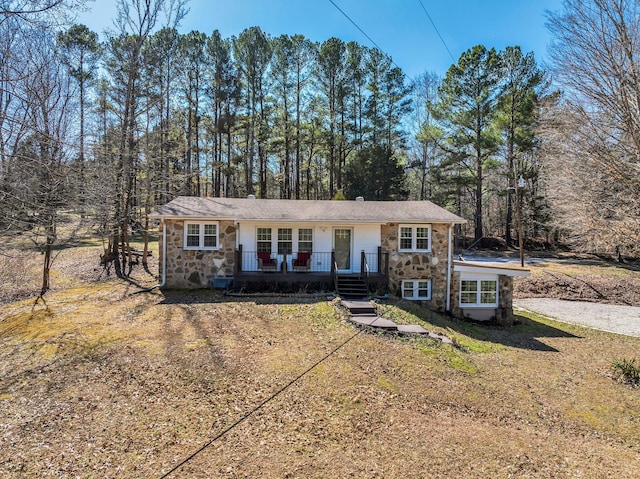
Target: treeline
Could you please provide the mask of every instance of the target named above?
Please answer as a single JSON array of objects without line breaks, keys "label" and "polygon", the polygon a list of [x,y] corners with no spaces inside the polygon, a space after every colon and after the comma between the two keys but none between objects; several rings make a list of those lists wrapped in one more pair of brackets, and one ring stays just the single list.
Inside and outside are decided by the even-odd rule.
[{"label": "treeline", "polygon": [[64,25],[60,10],[65,3],[54,1],[44,13],[7,15],[1,26],[6,54],[2,59],[3,104],[1,154],[2,193],[8,207],[2,223],[10,227],[38,227],[45,245],[56,241],[56,212],[71,208],[95,219],[106,240],[107,257],[118,259],[124,273],[132,225],[148,231],[147,213],[178,195],[318,199],[365,197],[370,200],[430,199],[473,221],[475,227],[458,231],[458,237],[500,235],[512,243],[514,180],[522,175],[529,184],[519,195],[538,233],[548,227],[543,207],[527,199],[539,198],[536,130],[545,78],[530,53],[524,56],[516,46],[500,53],[477,46],[462,55],[443,80],[428,73],[411,83],[390,57],[379,50],[333,37],[319,44],[299,35],[270,36],[256,26],[224,39],[218,31],[180,33],[177,26],[186,14],[186,1],[149,1],[119,0],[115,29],[102,39],[83,25]]},{"label": "treeline", "polygon": [[549,83],[546,72],[539,68],[532,53],[524,54],[519,47],[508,47],[501,52],[478,45],[463,53],[457,64],[452,65],[442,81],[432,75],[425,75],[420,86],[424,105],[424,113],[416,139],[420,148],[420,156],[414,164],[419,179],[421,199],[431,199],[472,221],[474,242],[478,242],[488,235],[502,236],[511,245],[514,213],[514,205],[518,206],[517,213],[526,215],[520,226],[526,225],[528,236],[548,238],[552,228],[541,172],[542,160],[540,153],[541,140],[538,133],[544,110],[554,104],[554,96],[549,94]]},{"label": "treeline", "polygon": [[[130,49],[137,37],[130,34],[114,36],[103,45],[102,63],[110,74],[98,84],[98,113],[102,120],[97,126],[97,137],[91,150],[93,161],[110,161],[109,155],[118,150],[122,119],[130,108],[132,151],[138,165],[145,170],[156,203],[167,201],[176,195],[239,196],[254,194],[262,198],[330,198],[339,190],[351,186],[345,172],[348,158],[374,146],[383,146],[397,152],[404,148],[406,136],[401,121],[409,109],[408,88],[402,72],[379,50],[332,38],[321,44],[312,42],[301,35],[269,37],[258,27],[250,27],[231,39],[222,38],[217,30],[209,36],[198,31],[180,35],[175,28],[163,28],[142,41],[135,60]],[[131,105],[127,104],[127,92],[122,89],[132,83]],[[68,47],[79,50],[88,47],[76,41]],[[76,63],[74,68],[89,71],[89,66]],[[68,34],[84,27],[72,27]]]},{"label": "treeline", "polygon": [[[0,29],[0,223],[5,230],[33,230],[35,242],[46,250],[58,241],[58,212],[73,209],[96,222],[105,238],[107,253],[126,275],[128,243],[133,225],[148,231],[147,213],[178,195],[319,199],[364,197],[371,200],[429,199],[470,220],[469,226],[458,231],[458,238],[500,236],[509,244],[515,243],[517,217],[526,237],[552,241],[557,233],[568,234],[552,217],[572,214],[563,198],[579,196],[575,185],[565,185],[566,195],[549,194],[556,167],[575,172],[586,142],[575,141],[581,135],[597,134],[604,141],[588,153],[596,166],[616,158],[629,172],[617,188],[632,193],[635,164],[625,159],[634,152],[634,115],[632,79],[620,78],[620,90],[604,91],[581,104],[551,91],[549,75],[537,65],[533,55],[511,46],[500,52],[478,45],[463,53],[442,79],[430,73],[410,80],[383,51],[334,38],[318,43],[299,35],[270,36],[255,26],[226,39],[217,31],[180,33],[178,26],[187,13],[185,0],[119,0],[115,29],[101,38],[85,26],[68,23],[66,13],[84,2],[73,0],[4,1]],[[569,47],[557,50],[556,75],[574,82],[573,88],[579,92],[578,80],[565,69],[575,64],[563,60],[582,39],[562,23],[560,13],[551,24]],[[624,91],[629,129],[601,131],[607,102]],[[604,193],[613,170],[593,168],[602,196],[611,204],[621,195]],[[602,209],[592,213],[604,232],[619,209]],[[577,22],[570,12],[591,2],[570,0],[563,15]],[[632,225],[624,210],[615,224]],[[601,116],[588,118],[596,106]],[[617,245],[603,240],[603,250]],[[588,220],[588,208],[580,213]]]}]

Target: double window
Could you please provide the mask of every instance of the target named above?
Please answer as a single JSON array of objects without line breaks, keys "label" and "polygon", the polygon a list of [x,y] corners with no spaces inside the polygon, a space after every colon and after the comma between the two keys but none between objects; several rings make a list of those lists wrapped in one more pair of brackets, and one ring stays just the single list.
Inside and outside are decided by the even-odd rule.
[{"label": "double window", "polygon": [[431,252],[431,225],[399,225],[399,251],[420,252]]},{"label": "double window", "polygon": [[485,276],[465,276],[461,277],[460,302],[461,307],[498,307],[498,280],[497,276],[487,275]]},{"label": "double window", "polygon": [[419,280],[402,280],[402,298],[410,300],[431,300],[431,279],[421,279]]},{"label": "double window", "polygon": [[216,250],[219,248],[218,239],[218,232],[219,226],[217,222],[185,222],[184,229],[184,250]]}]

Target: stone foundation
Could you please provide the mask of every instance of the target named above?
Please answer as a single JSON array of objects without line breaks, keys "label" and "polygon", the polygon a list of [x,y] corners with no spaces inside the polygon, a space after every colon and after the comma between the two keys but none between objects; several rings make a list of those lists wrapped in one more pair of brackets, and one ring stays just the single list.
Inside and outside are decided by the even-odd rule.
[{"label": "stone foundation", "polygon": [[514,317],[512,304],[513,298],[513,277],[501,275],[499,277],[499,306],[496,312],[496,322],[502,326],[510,326],[514,324]]}]

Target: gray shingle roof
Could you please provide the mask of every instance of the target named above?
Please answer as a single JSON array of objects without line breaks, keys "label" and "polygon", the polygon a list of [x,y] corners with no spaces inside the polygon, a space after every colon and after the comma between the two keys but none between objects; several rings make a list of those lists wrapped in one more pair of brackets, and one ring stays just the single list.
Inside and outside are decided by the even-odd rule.
[{"label": "gray shingle roof", "polygon": [[259,199],[237,198],[205,198],[181,196],[176,198],[153,213],[150,217],[161,218],[171,218],[226,219],[239,221],[320,222],[352,222],[375,223],[398,222],[422,222],[467,223],[464,219],[428,201],[346,201]]}]

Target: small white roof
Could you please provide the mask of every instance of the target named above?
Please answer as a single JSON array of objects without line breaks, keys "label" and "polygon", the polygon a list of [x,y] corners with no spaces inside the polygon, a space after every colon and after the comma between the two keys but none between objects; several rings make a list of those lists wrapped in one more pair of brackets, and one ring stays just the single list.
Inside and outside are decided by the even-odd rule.
[{"label": "small white roof", "polygon": [[525,268],[520,267],[520,265],[512,264],[466,261],[454,261],[454,272],[480,273],[489,274],[494,274],[515,277],[517,276],[522,277],[530,275],[530,270]]}]

